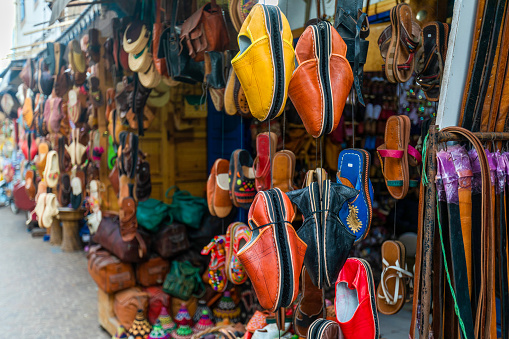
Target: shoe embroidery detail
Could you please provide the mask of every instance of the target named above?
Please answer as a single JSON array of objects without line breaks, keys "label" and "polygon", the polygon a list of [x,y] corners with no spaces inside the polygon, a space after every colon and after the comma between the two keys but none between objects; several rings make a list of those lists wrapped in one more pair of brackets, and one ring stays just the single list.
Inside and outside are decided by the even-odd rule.
[{"label": "shoe embroidery detail", "polygon": [[347,221],[347,225],[350,229],[351,231],[355,233],[361,230],[362,226],[362,221],[359,220],[358,215],[358,208],[352,204],[348,204],[349,209],[349,213],[348,216],[346,220]]}]

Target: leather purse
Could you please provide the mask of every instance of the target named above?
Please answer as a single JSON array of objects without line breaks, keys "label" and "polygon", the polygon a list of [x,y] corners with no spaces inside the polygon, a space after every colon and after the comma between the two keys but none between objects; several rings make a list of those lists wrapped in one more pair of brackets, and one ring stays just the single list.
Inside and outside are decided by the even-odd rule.
[{"label": "leather purse", "polygon": [[353,82],[353,74],[349,63],[345,56],[347,51],[345,42],[328,21],[321,21],[315,25],[308,26],[299,39],[295,50],[298,66],[293,75],[289,85],[288,93],[308,133],[317,138],[325,134],[329,134],[337,128],[348,96]]},{"label": "leather purse", "polygon": [[25,85],[29,88],[33,90],[37,89],[36,88],[36,83],[34,77],[35,68],[34,61],[30,58],[28,58],[23,67],[19,75],[20,78]]},{"label": "leather purse", "polygon": [[93,237],[93,241],[99,244],[112,253],[124,262],[137,263],[147,260],[149,256],[148,250],[150,243],[150,236],[145,232],[139,229],[136,232],[134,239],[126,242],[122,240],[120,232],[120,225],[118,216],[109,215],[105,212],[103,212],[103,217],[97,231]]},{"label": "leather purse", "polygon": [[197,82],[202,82],[204,77],[204,63],[194,61],[189,55],[186,44],[181,45],[179,34],[181,29],[177,25],[177,13],[180,0],[176,0],[172,2],[172,14],[170,26],[163,31],[160,40],[160,44],[157,57],[160,58],[165,58],[167,68],[172,79],[178,81],[193,84]]},{"label": "leather purse", "polygon": [[163,307],[170,311],[171,305],[170,296],[163,291],[162,287],[156,286],[152,286],[144,289],[144,290],[149,296],[147,316],[148,319],[151,324],[155,324],[160,314]]},{"label": "leather purse", "polygon": [[229,43],[229,38],[221,7],[216,4],[216,0],[213,0],[203,6],[186,20],[182,26],[180,37],[181,42],[187,45],[189,56],[196,61],[204,61],[204,51],[224,51]]},{"label": "leather purse", "polygon": [[348,256],[355,240],[355,236],[343,223],[339,218],[339,212],[344,203],[357,195],[358,191],[341,184],[333,183],[329,180],[314,182],[307,187],[287,193],[288,198],[295,204],[303,214],[304,221],[298,232],[299,237],[307,244],[307,252],[304,260],[307,270],[314,285],[320,288],[333,286],[336,281],[340,271]]},{"label": "leather purse", "polygon": [[[172,186],[167,190],[165,195],[167,199],[172,199],[169,212],[172,220],[179,222],[196,229],[200,227],[203,216],[208,208],[206,199],[193,196],[187,191],[182,191],[176,186]],[[177,191],[171,196],[168,194],[174,189]]]},{"label": "leather purse", "polygon": [[163,285],[163,290],[172,296],[184,300],[189,300],[193,296],[197,298],[202,298],[206,291],[200,273],[200,268],[194,266],[188,261],[181,262],[173,260],[170,272],[167,275]]},{"label": "leather purse", "polygon": [[187,232],[185,225],[177,223],[173,223],[162,226],[159,231],[154,237],[153,245],[154,251],[158,254],[163,258],[169,258],[189,249],[190,243],[188,239]]},{"label": "leather purse", "polygon": [[139,284],[146,287],[156,285],[161,285],[170,269],[170,266],[168,261],[160,257],[152,257],[147,261],[143,263],[138,264],[136,268],[136,279]]},{"label": "leather purse", "polygon": [[148,305],[148,299],[149,295],[145,292],[143,292],[141,288],[137,287],[133,287],[117,293],[116,292],[114,299],[113,309],[117,319],[120,324],[126,328],[126,330],[130,329],[136,316],[137,310],[142,310],[145,315]]},{"label": "leather purse", "polygon": [[114,293],[130,287],[134,287],[136,283],[134,272],[132,265],[127,263],[121,262],[119,259],[100,247],[99,245],[91,246],[89,253],[87,254],[88,262],[88,271],[91,277],[102,290],[107,293]]},{"label": "leather purse", "polygon": [[245,93],[252,115],[260,121],[264,121],[268,119],[273,119],[281,115],[284,109],[288,92],[288,86],[295,67],[293,43],[293,36],[288,21],[281,11],[277,6],[257,4],[252,9],[242,26],[238,38],[240,51],[232,60],[232,65]]},{"label": "leather purse", "polygon": [[158,72],[163,76],[168,76],[168,70],[164,58],[159,58],[158,53],[160,46],[160,41],[162,33],[164,29],[164,25],[161,20],[161,16],[165,14],[165,11],[161,7],[161,0],[156,0],[156,16],[155,21],[153,27],[152,35],[153,39],[152,46],[152,50],[153,62]]},{"label": "leather purse", "polygon": [[186,119],[192,119],[207,118],[207,107],[206,100],[199,95],[188,95],[184,97],[184,109],[182,113],[181,118]]},{"label": "leather purse", "polygon": [[[274,312],[281,308],[290,307],[297,297],[299,290],[299,281],[307,245],[299,237],[291,224],[295,216],[295,212],[289,199],[279,188],[259,192],[254,199],[248,214],[248,221],[253,233],[250,241],[239,251],[237,255],[251,280],[260,304],[264,309]],[[268,267],[273,268],[268,271]]]},{"label": "leather purse", "polygon": [[56,133],[60,132],[61,123],[64,116],[62,112],[62,99],[57,97],[49,98],[45,101],[44,111],[44,120],[46,121],[48,130],[51,133]]}]

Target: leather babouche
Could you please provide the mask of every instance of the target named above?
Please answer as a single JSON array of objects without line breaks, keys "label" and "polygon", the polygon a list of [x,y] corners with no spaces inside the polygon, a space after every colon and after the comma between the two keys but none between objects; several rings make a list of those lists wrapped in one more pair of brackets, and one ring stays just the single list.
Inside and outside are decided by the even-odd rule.
[{"label": "leather babouche", "polygon": [[295,65],[292,33],[288,21],[277,6],[256,4],[245,21],[239,33],[238,40],[240,51],[232,60],[232,65],[245,93],[252,115],[260,121],[277,118],[283,111],[288,93],[288,87]]},{"label": "leather babouche", "polygon": [[251,239],[238,253],[238,257],[245,268],[254,288],[261,306],[265,309],[273,312],[279,309],[291,306],[298,294],[299,288],[299,280],[306,251],[306,245],[299,237],[291,224],[296,214],[289,199],[280,189],[276,188],[261,192],[257,194],[249,211],[248,215],[249,225],[253,231]]},{"label": "leather babouche", "polygon": [[97,245],[92,247],[87,255],[88,259],[88,272],[98,286],[100,288],[107,293],[114,293],[121,290],[136,286],[136,281],[132,265],[121,261],[107,251]]},{"label": "leather babouche", "polygon": [[333,183],[329,180],[325,180],[319,183],[315,181],[305,188],[287,193],[289,198],[299,209],[303,214],[304,221],[297,234],[307,245],[307,249],[304,263],[314,285],[320,288],[333,286],[348,256],[354,242],[355,237],[339,218],[339,211],[344,203],[357,195],[358,191],[341,184]]},{"label": "leather babouche", "polygon": [[301,118],[308,133],[316,138],[329,133],[336,129],[341,118],[344,106],[353,82],[353,75],[351,67],[346,57],[347,49],[345,42],[328,21],[322,21],[315,25],[308,26],[300,38],[295,50],[298,65],[291,79],[288,90],[289,96]]}]

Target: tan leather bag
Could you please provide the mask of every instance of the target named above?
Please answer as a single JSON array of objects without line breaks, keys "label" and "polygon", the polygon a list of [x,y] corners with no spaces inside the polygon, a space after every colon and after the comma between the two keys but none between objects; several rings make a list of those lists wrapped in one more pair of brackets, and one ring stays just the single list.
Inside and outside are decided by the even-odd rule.
[{"label": "tan leather bag", "polygon": [[168,261],[160,257],[154,257],[145,262],[141,263],[137,265],[136,270],[136,278],[139,284],[145,287],[157,285],[162,285],[166,276],[170,270],[170,266]]},{"label": "tan leather bag", "polygon": [[104,249],[99,246],[92,246],[87,256],[88,260],[88,272],[100,289],[107,293],[113,293],[135,286],[136,283],[133,268],[131,264],[124,263]]},{"label": "tan leather bag", "polygon": [[212,2],[206,4],[188,18],[183,24],[180,37],[181,43],[185,43],[188,47],[189,55],[196,61],[204,61],[204,51],[225,51],[229,43],[229,37],[221,7],[217,5],[215,0],[210,1]]},{"label": "tan leather bag", "polygon": [[131,327],[136,315],[138,309],[144,310],[143,311],[146,316],[146,312],[148,305],[148,300],[149,296],[148,293],[144,292],[138,287],[133,287],[120,292],[115,294],[114,303],[114,312],[116,316],[119,323],[127,329]]}]

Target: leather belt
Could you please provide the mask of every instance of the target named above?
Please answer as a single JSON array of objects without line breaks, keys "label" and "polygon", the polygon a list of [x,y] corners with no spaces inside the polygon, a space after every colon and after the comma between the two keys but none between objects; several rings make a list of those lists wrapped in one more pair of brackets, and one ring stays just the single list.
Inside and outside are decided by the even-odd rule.
[{"label": "leather belt", "polygon": [[424,196],[425,188],[421,180],[420,184],[419,199],[418,224],[415,265],[414,270],[414,285],[413,296],[412,315],[409,334],[409,339],[415,339],[415,332],[417,316],[419,301],[420,303],[421,279],[421,272],[422,250],[423,230],[424,208]]},{"label": "leather belt", "polygon": [[495,269],[495,251],[494,228],[491,222],[491,202],[489,169],[486,155],[480,141],[469,131],[460,127],[447,127],[441,130],[461,135],[467,139],[473,146],[476,149],[481,168],[482,188],[481,238],[481,255],[482,269],[480,293],[476,312],[475,325],[475,338],[490,338],[493,319],[494,305]]},{"label": "leather belt", "polygon": [[497,53],[500,52],[499,41],[500,30],[506,6],[507,0],[498,0],[493,21],[489,46],[486,63],[483,72],[483,76],[481,79],[481,86],[476,98],[476,104],[474,110],[474,119],[473,130],[478,131],[480,128],[481,116],[489,85],[491,82],[492,72],[494,61],[497,57]]},{"label": "leather belt", "polygon": [[[472,69],[468,71],[471,76],[469,86],[464,89],[467,94],[466,100],[464,96],[464,104],[461,111],[463,112],[462,126],[468,130],[472,129],[474,122],[474,118],[476,103],[480,88],[480,81],[477,79],[483,79],[483,73],[485,69],[485,64],[489,53],[485,53],[489,48],[491,32],[492,34],[493,22],[496,11],[490,10],[497,7],[497,0],[486,0],[485,9],[483,10],[482,23],[480,27],[480,33],[478,40],[474,40],[472,44],[477,45],[475,53],[472,53],[471,58],[475,56],[475,58]],[[479,14],[479,8],[477,13]]]},{"label": "leather belt", "polygon": [[476,14],[476,21],[474,29],[474,33],[471,50],[470,59],[466,82],[462,102],[460,113],[460,117],[459,121],[461,125],[465,118],[465,109],[468,96],[468,90],[470,87],[472,80],[472,74],[479,44],[479,40],[484,13],[486,0],[479,0],[478,2]]}]

